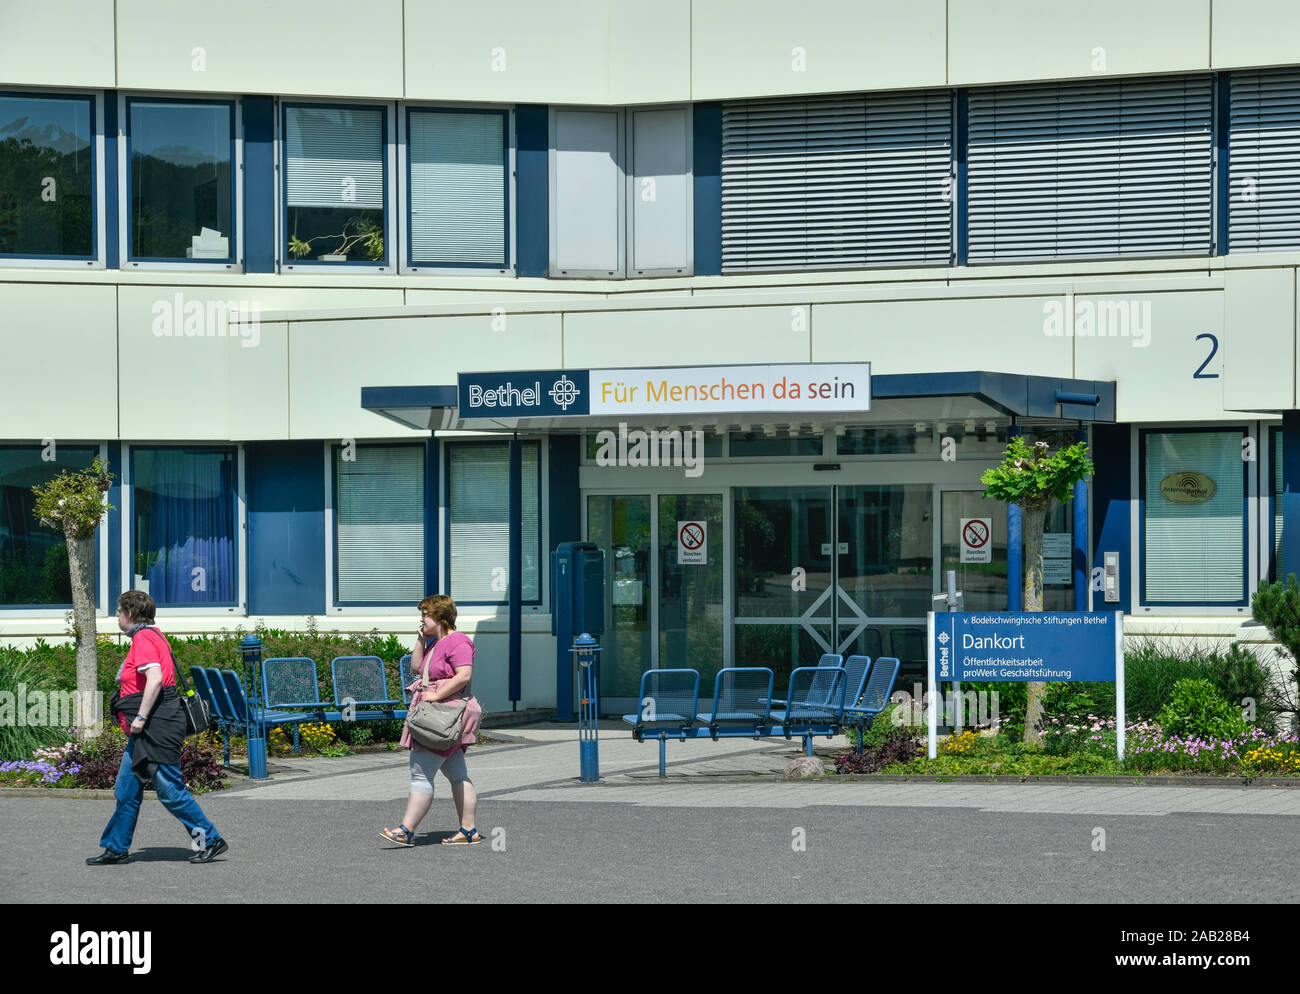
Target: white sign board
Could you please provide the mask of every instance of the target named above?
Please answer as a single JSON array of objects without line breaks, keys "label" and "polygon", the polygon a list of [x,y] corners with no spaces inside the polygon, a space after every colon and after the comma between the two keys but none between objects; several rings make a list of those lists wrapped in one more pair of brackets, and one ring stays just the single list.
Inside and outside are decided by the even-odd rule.
[{"label": "white sign board", "polygon": [[870,410],[870,363],[803,363],[799,364],[601,369],[589,370],[589,413],[614,416],[752,412],[767,414],[783,413],[826,414],[838,412],[860,413]]},{"label": "white sign board", "polygon": [[707,521],[677,521],[677,532],[678,564],[707,564]]},{"label": "white sign board", "polygon": [[961,564],[980,563],[990,563],[992,547],[992,518],[961,518],[960,523],[960,560]]},{"label": "white sign board", "polygon": [[1072,570],[1072,536],[1067,533],[1043,534],[1043,584],[1069,585],[1073,583]]}]

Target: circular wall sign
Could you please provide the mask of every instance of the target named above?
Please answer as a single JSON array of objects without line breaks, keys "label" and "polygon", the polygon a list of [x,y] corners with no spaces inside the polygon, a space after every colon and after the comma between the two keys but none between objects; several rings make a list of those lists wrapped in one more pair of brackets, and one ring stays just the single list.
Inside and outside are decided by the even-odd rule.
[{"label": "circular wall sign", "polygon": [[1185,471],[1168,475],[1161,481],[1160,490],[1163,497],[1171,502],[1182,503],[1200,503],[1211,499],[1215,494],[1217,489],[1213,480],[1204,474],[1196,472]]}]

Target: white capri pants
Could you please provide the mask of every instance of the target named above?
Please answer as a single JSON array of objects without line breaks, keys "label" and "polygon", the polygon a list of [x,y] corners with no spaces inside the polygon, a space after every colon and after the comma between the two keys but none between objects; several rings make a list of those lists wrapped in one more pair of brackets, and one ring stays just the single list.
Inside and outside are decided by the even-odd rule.
[{"label": "white capri pants", "polygon": [[444,757],[430,751],[411,748],[410,755],[411,793],[435,794],[433,783],[435,775],[440,769],[450,784],[454,785],[469,781],[464,750],[460,748],[450,756]]}]

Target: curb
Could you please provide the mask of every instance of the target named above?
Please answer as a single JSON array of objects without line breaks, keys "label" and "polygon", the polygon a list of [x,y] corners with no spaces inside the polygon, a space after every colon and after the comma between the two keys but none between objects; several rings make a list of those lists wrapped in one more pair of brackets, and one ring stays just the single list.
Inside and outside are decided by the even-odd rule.
[{"label": "curb", "polygon": [[1187,777],[1167,776],[1059,775],[1028,775],[856,774],[839,774],[810,779],[826,782],[844,779],[856,782],[917,783],[1081,785],[1216,787],[1262,787],[1300,788],[1300,778]]}]

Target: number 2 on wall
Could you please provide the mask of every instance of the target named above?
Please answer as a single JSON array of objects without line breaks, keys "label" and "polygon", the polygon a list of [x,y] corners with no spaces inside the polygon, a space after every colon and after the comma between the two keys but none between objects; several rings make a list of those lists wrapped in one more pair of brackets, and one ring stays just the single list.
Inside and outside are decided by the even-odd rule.
[{"label": "number 2 on wall", "polygon": [[1219,374],[1215,373],[1203,373],[1206,367],[1216,355],[1219,344],[1216,336],[1208,333],[1203,333],[1196,336],[1195,340],[1209,339],[1211,343],[1211,348],[1209,354],[1193,374],[1193,378],[1219,378]]}]

